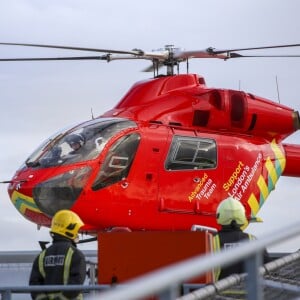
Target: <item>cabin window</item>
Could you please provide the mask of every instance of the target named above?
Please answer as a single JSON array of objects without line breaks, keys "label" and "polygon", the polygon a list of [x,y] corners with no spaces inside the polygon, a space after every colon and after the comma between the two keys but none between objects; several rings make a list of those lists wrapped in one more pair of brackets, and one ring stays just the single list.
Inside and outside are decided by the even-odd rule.
[{"label": "cabin window", "polygon": [[114,143],[111,148],[108,152],[99,173],[96,178],[91,189],[96,190],[106,187],[119,181],[127,177],[138,147],[140,139],[140,135],[136,133],[124,136]]},{"label": "cabin window", "polygon": [[168,156],[166,161],[165,168],[168,170],[179,170],[200,169],[204,169],[215,168],[217,163],[217,155],[216,144],[215,140],[206,138],[196,138],[190,137],[174,136]]}]

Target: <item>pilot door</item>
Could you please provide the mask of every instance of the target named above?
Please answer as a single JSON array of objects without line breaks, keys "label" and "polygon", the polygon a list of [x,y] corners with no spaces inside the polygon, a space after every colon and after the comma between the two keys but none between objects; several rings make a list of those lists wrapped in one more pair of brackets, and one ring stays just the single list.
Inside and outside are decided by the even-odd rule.
[{"label": "pilot door", "polygon": [[[148,206],[147,207],[151,212],[151,205],[157,208],[158,182],[158,170],[162,159],[162,155],[165,151],[168,135],[168,130],[163,126],[153,124],[141,128],[137,131],[129,133],[121,137],[112,144],[105,157],[99,174],[94,184],[93,188],[98,190],[103,189],[110,197],[110,206],[112,210],[116,209],[120,215],[118,221],[125,223],[131,222],[133,218],[138,218],[145,215],[145,202]],[[111,213],[116,213],[116,211],[111,211]]]}]

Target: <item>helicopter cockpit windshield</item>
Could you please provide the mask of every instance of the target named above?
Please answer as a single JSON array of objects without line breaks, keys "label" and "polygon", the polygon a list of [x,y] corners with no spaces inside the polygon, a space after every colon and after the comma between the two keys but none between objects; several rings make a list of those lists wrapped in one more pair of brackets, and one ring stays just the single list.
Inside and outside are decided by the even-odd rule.
[{"label": "helicopter cockpit windshield", "polygon": [[95,119],[81,124],[75,127],[64,129],[53,136],[45,142],[27,159],[25,163],[27,167],[40,168],[44,168],[80,162],[94,159],[99,155],[109,139],[122,129],[133,128],[137,127],[136,122],[118,118],[102,118],[100,119]]}]

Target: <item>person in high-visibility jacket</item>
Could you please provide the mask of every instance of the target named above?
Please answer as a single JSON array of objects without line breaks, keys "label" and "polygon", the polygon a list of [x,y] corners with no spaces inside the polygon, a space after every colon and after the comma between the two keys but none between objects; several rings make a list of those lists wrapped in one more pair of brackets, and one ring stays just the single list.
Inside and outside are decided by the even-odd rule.
[{"label": "person in high-visibility jacket", "polygon": [[[244,206],[240,202],[240,201],[232,197],[229,197],[221,201],[217,209],[217,223],[222,227],[215,236],[213,240],[214,244],[214,251],[218,251],[222,249],[229,250],[239,245],[241,241],[246,240],[252,240],[257,238],[249,233],[242,232],[244,231],[240,228],[244,225],[247,224],[247,220]],[[244,269],[244,262],[239,262],[224,268],[215,270],[215,281],[219,280],[223,278],[227,277],[232,274],[241,273],[245,272]],[[268,255],[266,250],[264,256],[264,261],[267,262],[268,260]]]},{"label": "person in high-visibility jacket", "polygon": [[[84,255],[76,246],[76,241],[78,241],[78,231],[84,224],[83,222],[77,214],[69,210],[59,210],[54,216],[52,220],[50,232],[53,240],[52,244],[41,252],[35,259],[32,268],[29,281],[29,285],[80,285],[84,283],[86,272],[86,264]],[[77,291],[45,292],[32,292],[31,295],[32,299],[39,300],[49,300],[53,299],[57,300],[76,299],[83,299],[81,291],[75,290]]]}]

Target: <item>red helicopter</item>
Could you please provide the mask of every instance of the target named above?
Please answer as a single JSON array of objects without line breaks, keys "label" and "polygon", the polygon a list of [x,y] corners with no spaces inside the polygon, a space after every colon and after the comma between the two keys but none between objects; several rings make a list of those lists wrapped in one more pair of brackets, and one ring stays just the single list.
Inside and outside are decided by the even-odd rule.
[{"label": "red helicopter", "polygon": [[[70,209],[79,214],[85,223],[84,232],[91,233],[118,228],[127,228],[131,230],[189,230],[196,224],[217,228],[216,219],[216,209],[220,201],[230,195],[240,200],[245,207],[249,222],[254,220],[280,176],[300,176],[300,145],[287,144],[282,142],[300,128],[299,113],[291,108],[243,91],[221,89],[207,87],[204,78],[195,74],[179,74],[179,64],[184,61],[188,65],[190,58],[207,58],[226,59],[249,57],[291,57],[291,55],[243,55],[238,52],[266,49],[296,47],[300,44],[221,50],[210,48],[203,50],[187,51],[168,45],[156,51],[146,52],[139,49],[128,51],[34,44],[0,43],[2,45],[51,48],[106,53],[98,56],[27,58],[6,58],[1,61],[78,60],[103,60],[108,62],[120,59],[139,59],[150,60],[153,64],[145,70],[154,72],[153,78],[135,83],[113,109],[96,118],[64,129],[49,138],[28,157],[9,182],[8,192],[12,202],[20,213],[29,220],[41,226],[49,226],[53,215],[60,209]],[[166,75],[159,75],[159,68],[166,65]]]}]

